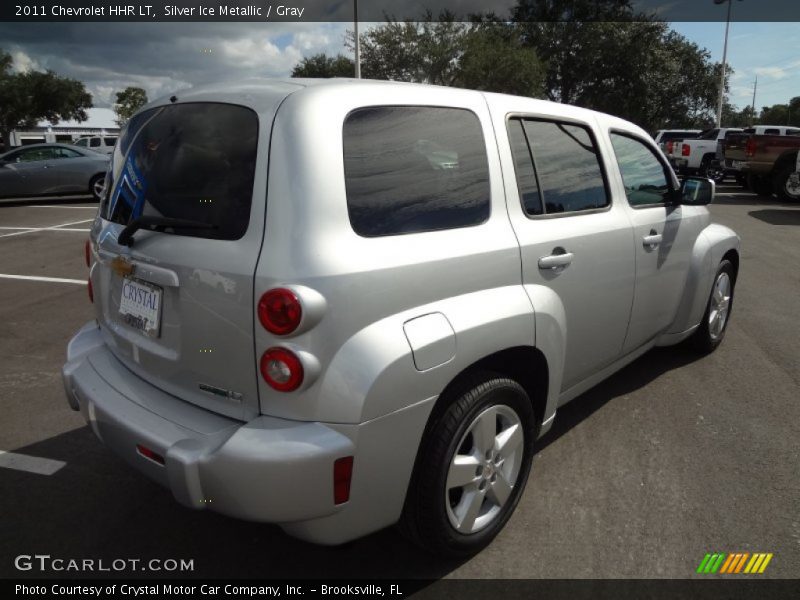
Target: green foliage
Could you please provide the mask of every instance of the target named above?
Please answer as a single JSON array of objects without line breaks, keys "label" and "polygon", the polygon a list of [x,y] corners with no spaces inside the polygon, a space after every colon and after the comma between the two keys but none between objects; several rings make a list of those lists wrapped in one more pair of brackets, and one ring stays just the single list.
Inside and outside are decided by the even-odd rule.
[{"label": "green foliage", "polygon": [[772,125],[785,125],[800,126],[800,97],[793,97],[788,104],[778,104],[770,106],[764,106],[761,111],[758,120],[759,124]]},{"label": "green foliage", "polygon": [[120,127],[124,126],[137,110],[148,103],[148,98],[145,90],[139,87],[129,86],[123,90],[116,93],[116,100],[114,106],[114,110],[117,116],[116,122]]},{"label": "green foliage", "polygon": [[42,72],[30,71],[19,73],[11,73],[12,60],[9,54],[0,50],[0,128],[0,136],[6,142],[11,131],[19,128],[35,126],[38,121],[45,120],[55,124],[62,120],[85,121],[88,117],[85,109],[92,107],[92,98],[80,81],[60,76],[51,71]]},{"label": "green foliage", "polygon": [[354,77],[355,71],[354,61],[351,59],[340,54],[334,57],[329,57],[323,53],[304,58],[293,68],[291,76],[299,78],[320,78],[343,77]]}]

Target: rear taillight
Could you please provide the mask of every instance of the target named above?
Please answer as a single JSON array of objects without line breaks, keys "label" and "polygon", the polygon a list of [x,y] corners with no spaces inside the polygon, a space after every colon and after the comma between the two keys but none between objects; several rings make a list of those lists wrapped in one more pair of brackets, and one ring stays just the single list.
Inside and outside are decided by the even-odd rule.
[{"label": "rear taillight", "polygon": [[756,143],[754,139],[751,138],[747,140],[745,147],[745,152],[746,156],[751,157],[756,154]]},{"label": "rear taillight", "polygon": [[691,151],[691,147],[690,146],[686,144],[682,144],[681,149],[681,155],[685,157],[691,156],[690,155]]},{"label": "rear taillight", "polygon": [[668,153],[668,154],[673,152],[674,142],[672,141],[668,141],[666,144],[666,153]]},{"label": "rear taillight", "polygon": [[337,459],[334,463],[334,501],[336,505],[343,504],[349,500],[352,475],[353,465],[353,457],[349,456]]},{"label": "rear taillight", "polygon": [[268,331],[277,335],[286,335],[297,329],[302,319],[302,309],[300,301],[291,290],[284,288],[276,288],[266,292],[262,295],[258,305],[258,317],[263,327]]},{"label": "rear taillight", "polygon": [[84,255],[85,253],[85,262],[87,267],[91,267],[90,266],[91,251],[90,240],[87,239],[85,242]]},{"label": "rear taillight", "polygon": [[89,298],[91,303],[93,303],[93,288],[91,279],[89,278],[87,281],[87,289]]},{"label": "rear taillight", "polygon": [[302,384],[304,376],[303,366],[299,358],[291,351],[285,348],[273,347],[265,351],[261,358],[260,365],[261,374],[268,385],[277,391],[286,392],[294,391]]},{"label": "rear taillight", "polygon": [[136,448],[138,453],[142,456],[148,459],[161,465],[165,465],[165,460],[163,456],[144,446],[140,444],[136,446]]}]

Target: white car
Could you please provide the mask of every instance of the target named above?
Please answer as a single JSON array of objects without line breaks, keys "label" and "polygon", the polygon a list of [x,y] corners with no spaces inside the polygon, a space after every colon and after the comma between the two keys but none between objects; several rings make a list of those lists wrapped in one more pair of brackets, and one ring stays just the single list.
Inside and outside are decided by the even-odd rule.
[{"label": "white car", "polygon": [[74,145],[92,150],[96,152],[107,154],[112,154],[118,138],[118,136],[93,136],[83,137],[75,141]]}]

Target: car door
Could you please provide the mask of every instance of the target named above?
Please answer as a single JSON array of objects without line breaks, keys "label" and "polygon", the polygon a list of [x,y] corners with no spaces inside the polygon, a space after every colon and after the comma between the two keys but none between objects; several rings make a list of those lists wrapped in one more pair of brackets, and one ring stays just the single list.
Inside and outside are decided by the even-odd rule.
[{"label": "car door", "polygon": [[616,360],[621,354],[633,296],[635,267],[632,246],[632,231],[624,208],[612,202],[604,163],[592,128],[588,122],[521,117],[509,118],[506,124],[514,162],[519,203],[510,202],[509,214],[521,248],[523,282],[536,310],[537,306],[549,305],[551,310],[562,310],[566,328],[564,367],[561,390],[567,390]]},{"label": "car door", "polygon": [[627,132],[611,131],[610,136],[634,231],[634,246],[636,257],[636,282],[632,312],[624,347],[626,353],[636,349],[666,330],[673,321],[684,290],[694,242],[701,226],[702,214],[698,207],[682,206],[673,202],[678,185],[671,170],[664,162],[652,143]]},{"label": "car door", "polygon": [[54,147],[53,152],[53,158],[47,161],[51,183],[51,193],[85,193],[88,189],[89,181],[93,175],[102,170],[96,159],[87,157],[72,149],[64,147]]},{"label": "car door", "polygon": [[50,180],[46,167],[47,160],[53,155],[48,147],[35,146],[18,150],[11,158],[10,169],[16,173],[18,179],[9,178],[12,187],[10,192],[3,194],[10,197],[45,194],[49,188]]},{"label": "car door", "polygon": [[17,158],[21,151],[17,151],[6,154],[3,158],[3,162],[0,166],[0,197],[16,197],[23,194],[24,184],[23,176],[18,167]]}]

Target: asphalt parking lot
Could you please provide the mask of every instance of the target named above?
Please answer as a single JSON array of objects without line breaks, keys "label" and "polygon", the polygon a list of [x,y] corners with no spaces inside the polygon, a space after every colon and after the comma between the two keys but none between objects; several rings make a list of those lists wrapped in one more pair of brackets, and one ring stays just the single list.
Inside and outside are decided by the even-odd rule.
[{"label": "asphalt parking lot", "polygon": [[439,562],[406,543],[394,530],[386,530],[339,548],[316,547],[287,537],[278,527],[247,523],[181,507],[164,491],[108,453],[65,400],[59,374],[69,337],[94,315],[86,293],[83,244],[96,207],[86,204],[0,206],[0,450],[49,460],[32,462],[53,474],[30,472],[28,463],[0,469],[0,577],[39,576],[14,570],[13,559],[19,554],[45,554],[67,558],[193,558],[196,577],[629,578],[691,577],[706,552],[769,552],[775,555],[763,577],[797,577],[800,572],[800,324],[800,205],[790,205],[722,185],[711,211],[715,220],[734,228],[742,238],[742,259],[731,324],[719,351],[701,359],[682,348],[656,349],[558,412],[553,430],[540,441],[529,484],[512,521],[489,548],[466,562]]}]

